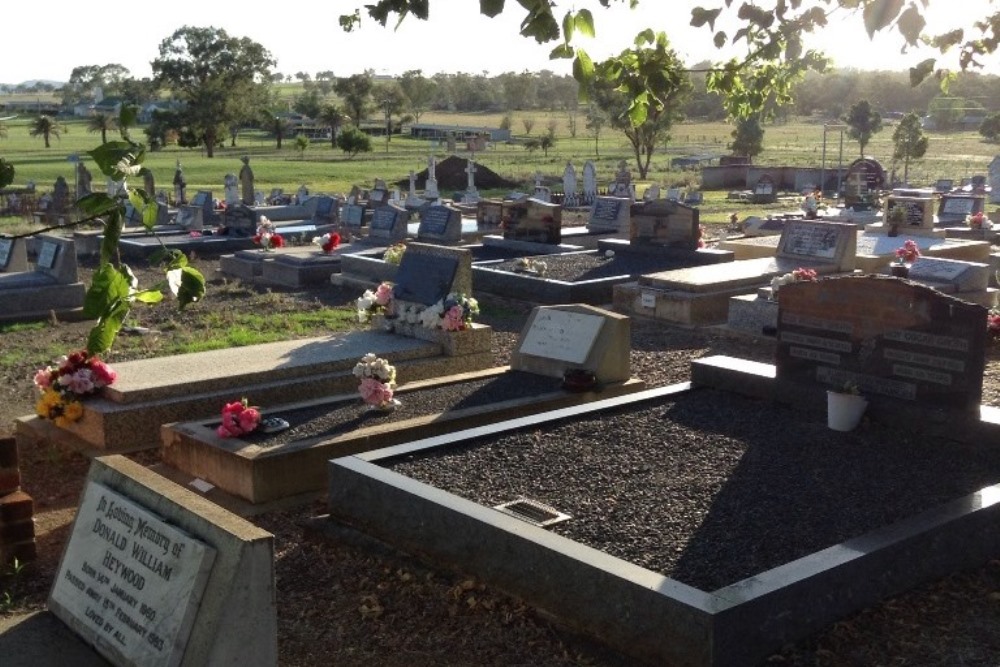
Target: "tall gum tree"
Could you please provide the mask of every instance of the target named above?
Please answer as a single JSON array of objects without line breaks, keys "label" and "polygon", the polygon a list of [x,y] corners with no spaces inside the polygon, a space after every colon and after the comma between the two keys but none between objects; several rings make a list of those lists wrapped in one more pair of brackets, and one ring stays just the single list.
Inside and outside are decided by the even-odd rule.
[{"label": "tall gum tree", "polygon": [[271,76],[270,69],[277,64],[265,47],[249,39],[232,37],[221,29],[184,26],[160,44],[158,57],[151,64],[157,84],[170,90],[186,104],[182,119],[186,125],[203,143],[208,157],[214,157],[214,149],[228,134],[230,125],[243,121],[251,115],[249,109],[266,100]]}]

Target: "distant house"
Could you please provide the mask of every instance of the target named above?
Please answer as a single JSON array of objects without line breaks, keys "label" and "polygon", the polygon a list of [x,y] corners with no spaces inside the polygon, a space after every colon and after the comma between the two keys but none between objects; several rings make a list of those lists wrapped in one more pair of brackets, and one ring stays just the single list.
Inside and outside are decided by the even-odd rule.
[{"label": "distant house", "polygon": [[97,114],[103,114],[117,117],[120,112],[121,107],[124,102],[123,98],[115,97],[108,97],[110,98],[105,98],[91,106],[92,111],[92,115]]},{"label": "distant house", "polygon": [[483,133],[487,133],[491,142],[505,142],[511,140],[511,131],[498,128],[493,128],[449,125],[412,124],[408,126],[410,136],[416,138],[441,140],[446,139],[453,134],[457,140],[462,141],[476,137]]}]

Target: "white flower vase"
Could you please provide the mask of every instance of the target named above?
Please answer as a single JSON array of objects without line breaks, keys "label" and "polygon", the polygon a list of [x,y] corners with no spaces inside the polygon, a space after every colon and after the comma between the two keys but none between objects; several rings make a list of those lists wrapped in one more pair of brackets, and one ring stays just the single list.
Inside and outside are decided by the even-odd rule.
[{"label": "white flower vase", "polygon": [[845,432],[851,431],[858,426],[869,402],[862,396],[854,394],[848,394],[827,390],[828,402],[828,427],[833,430]]}]

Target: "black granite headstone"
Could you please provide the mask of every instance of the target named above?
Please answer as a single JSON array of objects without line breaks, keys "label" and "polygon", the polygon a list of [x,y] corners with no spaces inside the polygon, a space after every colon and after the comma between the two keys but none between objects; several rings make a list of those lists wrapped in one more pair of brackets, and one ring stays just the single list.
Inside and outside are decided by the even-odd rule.
[{"label": "black granite headstone", "polygon": [[433,305],[451,293],[458,266],[458,258],[422,253],[411,247],[403,256],[398,270],[393,292],[394,298],[427,306]]}]

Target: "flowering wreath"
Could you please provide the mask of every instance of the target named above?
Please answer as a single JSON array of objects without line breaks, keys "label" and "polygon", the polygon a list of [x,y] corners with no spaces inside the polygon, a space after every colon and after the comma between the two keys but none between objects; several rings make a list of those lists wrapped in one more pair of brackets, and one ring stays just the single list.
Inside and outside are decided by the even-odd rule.
[{"label": "flowering wreath", "polygon": [[385,359],[377,357],[374,353],[368,353],[356,364],[352,374],[360,380],[359,393],[364,402],[373,406],[384,406],[392,402],[395,387],[396,369]]},{"label": "flowering wreath", "polygon": [[117,378],[115,371],[98,357],[81,350],[61,358],[56,365],[39,369],[34,376],[34,384],[42,393],[36,404],[36,412],[39,417],[52,420],[59,426],[65,426],[80,419],[83,415],[82,398],[96,393],[101,389],[114,383]]},{"label": "flowering wreath", "polygon": [[259,224],[257,228],[256,233],[252,238],[253,242],[261,247],[262,250],[267,251],[277,248],[283,247],[285,244],[283,237],[275,231],[274,224],[265,216],[261,216]]},{"label": "flowering wreath", "polygon": [[319,245],[323,252],[329,254],[333,252],[341,243],[341,238],[339,234],[335,233],[327,233],[320,237],[316,237],[312,240],[315,244]]},{"label": "flowering wreath", "polygon": [[432,306],[427,307],[420,315],[421,324],[426,328],[435,329],[442,329],[446,331],[461,331],[467,329],[472,322],[474,316],[480,312],[477,300],[462,293],[450,293],[449,295]]},{"label": "flowering wreath", "polygon": [[391,311],[393,302],[393,283],[383,282],[374,291],[370,290],[366,290],[362,296],[358,298],[356,304],[359,323],[366,323],[371,319],[372,315],[380,313],[387,313]]},{"label": "flowering wreath", "polygon": [[918,259],[921,255],[918,245],[911,239],[904,241],[904,245],[896,249],[895,253],[896,257],[896,263],[903,264],[907,264],[912,263]]},{"label": "flowering wreath", "polygon": [[216,431],[217,435],[222,438],[237,437],[253,432],[260,425],[261,416],[258,408],[249,406],[247,399],[243,398],[239,401],[228,403],[223,407],[221,415],[222,420]]},{"label": "flowering wreath", "polygon": [[402,257],[406,249],[406,245],[403,243],[397,243],[388,247],[383,256],[383,260],[388,264],[398,266],[401,262]]}]

